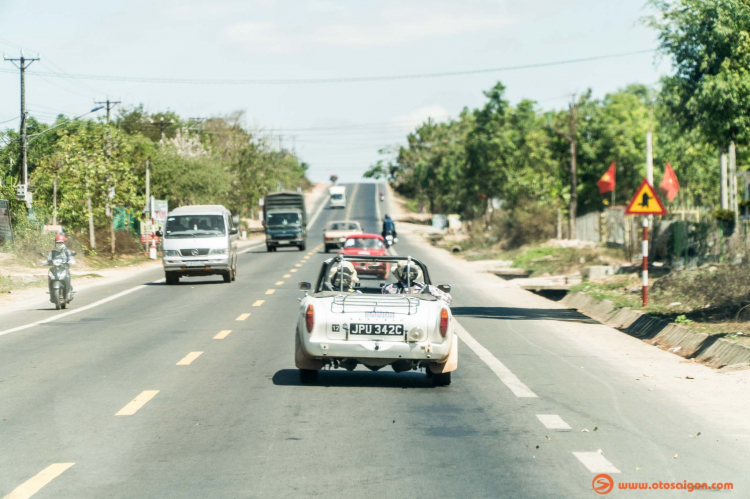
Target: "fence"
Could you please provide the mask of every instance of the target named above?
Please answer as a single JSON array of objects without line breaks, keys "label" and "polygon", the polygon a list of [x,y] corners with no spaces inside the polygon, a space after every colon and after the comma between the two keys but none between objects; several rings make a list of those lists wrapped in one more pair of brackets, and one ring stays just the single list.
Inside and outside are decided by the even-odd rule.
[{"label": "fence", "polygon": [[[726,223],[717,221],[709,209],[676,210],[668,216],[654,218],[650,236],[650,258],[656,261],[665,261],[676,266],[692,267],[706,263],[715,263],[727,261],[738,263],[750,260],[750,217],[742,216],[737,223]],[[576,218],[576,239],[597,242],[613,247],[623,248],[627,259],[637,258],[640,254],[640,242],[642,230],[640,217],[624,215],[624,207],[615,207],[600,213],[590,213]]]}]

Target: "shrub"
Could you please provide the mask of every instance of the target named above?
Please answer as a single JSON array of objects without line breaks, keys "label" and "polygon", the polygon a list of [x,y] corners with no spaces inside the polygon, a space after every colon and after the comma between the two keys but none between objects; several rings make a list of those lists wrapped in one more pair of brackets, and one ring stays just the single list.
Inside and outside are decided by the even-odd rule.
[{"label": "shrub", "polygon": [[498,229],[497,235],[507,249],[511,249],[549,239],[555,235],[556,211],[549,205],[534,201],[519,202],[516,207],[502,215]]}]

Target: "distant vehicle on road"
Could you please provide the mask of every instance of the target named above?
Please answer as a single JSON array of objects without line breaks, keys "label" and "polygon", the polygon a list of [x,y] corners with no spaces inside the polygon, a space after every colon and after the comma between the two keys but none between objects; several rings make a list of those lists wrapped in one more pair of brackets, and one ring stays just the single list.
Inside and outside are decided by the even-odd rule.
[{"label": "distant vehicle on road", "polygon": [[[343,245],[343,249],[340,253],[348,257],[353,257],[361,255],[372,256],[384,256],[388,254],[387,248],[384,240],[380,235],[374,234],[361,234],[347,237]],[[354,268],[359,275],[375,276],[380,279],[388,279],[390,268],[390,264],[381,262],[365,262],[353,261]]]},{"label": "distant vehicle on road", "polygon": [[333,248],[340,248],[348,236],[352,235],[361,234],[363,232],[359,223],[355,221],[332,221],[324,228],[323,235],[323,240],[326,253]]},{"label": "distant vehicle on road", "polygon": [[329,208],[346,208],[346,188],[343,186],[333,186],[329,188]]},{"label": "distant vehicle on road", "polygon": [[[360,364],[374,371],[390,365],[395,372],[424,369],[435,385],[448,385],[451,381],[451,372],[457,369],[458,359],[457,340],[449,304],[442,298],[424,291],[429,289],[430,280],[427,268],[423,263],[413,258],[388,256],[379,257],[339,255],[323,263],[317,282],[314,286],[307,282],[300,282],[300,290],[309,291],[301,301],[300,313],[295,333],[295,363],[302,383],[311,383],[317,379],[318,371],[328,366],[353,370]],[[418,293],[383,294],[379,280],[359,280],[357,274],[347,262],[366,260],[370,264],[406,265],[423,285]],[[451,290],[448,285],[440,285],[439,289],[447,295]],[[418,289],[408,285],[406,289]]]},{"label": "distant vehicle on road", "polygon": [[306,249],[306,236],[307,216],[303,194],[296,192],[286,192],[269,193],[264,199],[263,225],[265,230],[267,252],[276,251],[278,247],[291,246],[297,246],[301,252]]},{"label": "distant vehicle on road", "polygon": [[162,237],[162,259],[167,285],[177,285],[182,276],[196,276],[221,275],[226,283],[236,280],[238,255],[237,251],[238,231],[230,211],[221,205],[197,205],[176,208],[168,214],[163,232],[157,230],[157,236]]}]

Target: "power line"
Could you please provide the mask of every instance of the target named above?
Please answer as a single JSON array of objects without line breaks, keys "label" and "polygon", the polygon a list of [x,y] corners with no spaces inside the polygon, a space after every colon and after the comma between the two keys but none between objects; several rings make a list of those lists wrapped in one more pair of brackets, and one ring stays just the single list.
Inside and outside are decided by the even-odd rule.
[{"label": "power line", "polygon": [[[75,79],[139,83],[176,84],[211,85],[282,85],[305,84],[352,83],[436,78],[471,75],[549,67],[620,58],[650,53],[654,53],[657,49],[648,49],[628,52],[531,64],[480,69],[394,75],[351,77],[275,79],[209,79],[119,76],[46,72],[35,72],[29,73],[38,76],[45,76],[66,79]],[[6,70],[0,70],[0,72],[9,72]]]},{"label": "power line", "polygon": [[14,121],[20,118],[20,116],[17,116],[17,117],[1,122],[0,123],[1,124],[9,123],[10,122]]}]

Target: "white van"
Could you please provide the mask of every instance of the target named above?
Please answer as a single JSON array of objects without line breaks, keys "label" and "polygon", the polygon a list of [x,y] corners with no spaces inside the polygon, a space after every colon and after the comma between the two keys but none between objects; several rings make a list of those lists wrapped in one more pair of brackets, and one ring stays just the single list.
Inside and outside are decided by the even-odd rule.
[{"label": "white van", "polygon": [[330,208],[346,208],[346,188],[343,186],[333,186],[329,188],[329,204]]},{"label": "white van", "polygon": [[230,211],[220,205],[196,205],[177,208],[168,214],[163,234],[158,231],[157,235],[162,236],[163,264],[167,285],[177,284],[181,276],[198,276],[221,275],[227,284],[236,279],[238,230],[235,225]]}]

